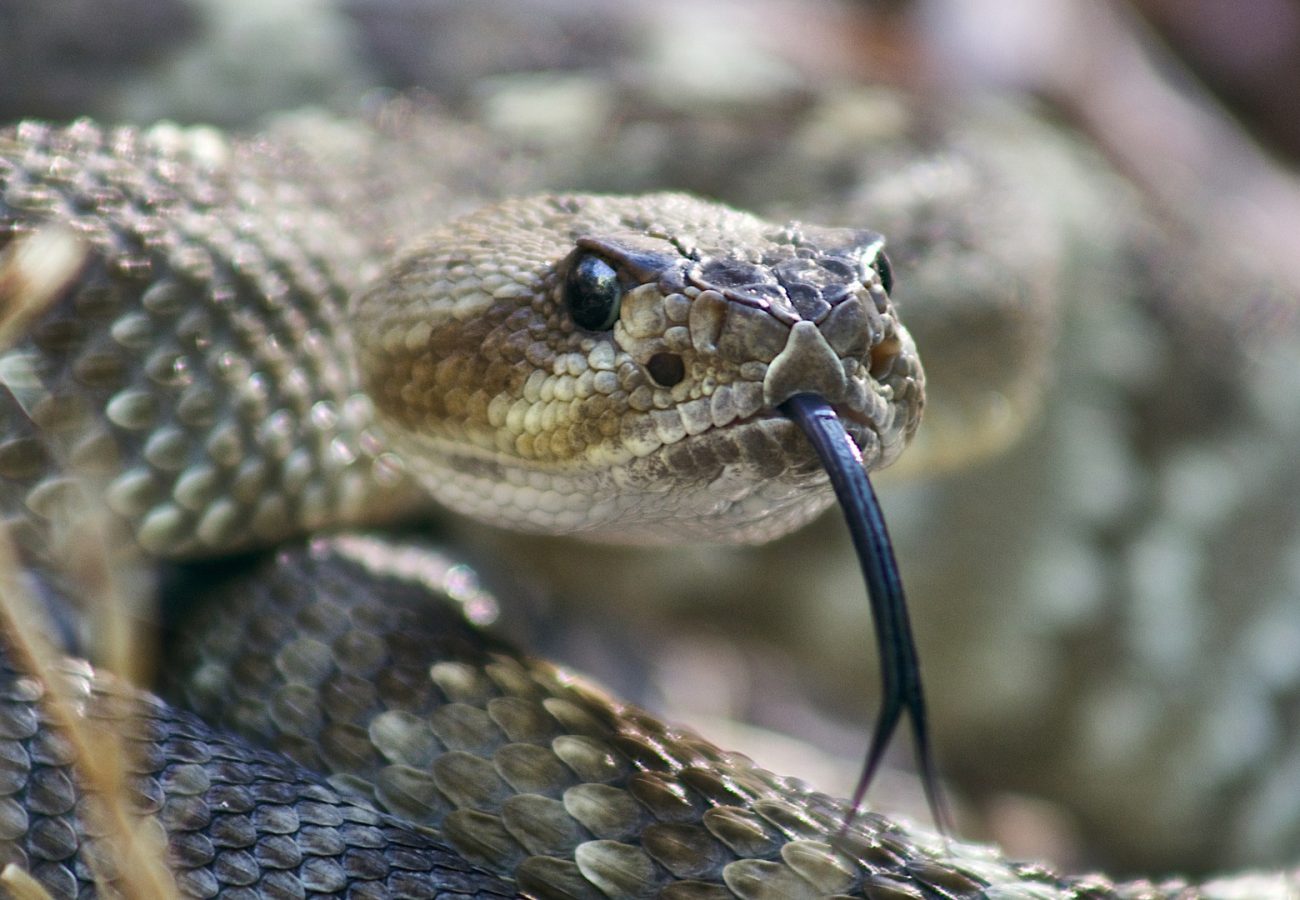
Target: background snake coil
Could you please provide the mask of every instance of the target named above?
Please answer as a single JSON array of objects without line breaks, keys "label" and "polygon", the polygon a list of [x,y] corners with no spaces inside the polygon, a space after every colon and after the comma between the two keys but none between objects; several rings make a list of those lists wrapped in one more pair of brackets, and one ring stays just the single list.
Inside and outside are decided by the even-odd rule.
[{"label": "background snake coil", "polygon": [[[839,836],[846,806],[605,696],[565,670],[520,655],[467,623],[459,606],[481,598],[454,564],[426,548],[346,532],[295,544],[302,533],[388,519],[412,509],[417,485],[450,507],[492,521],[544,532],[588,530],[612,540],[766,539],[801,524],[830,502],[816,460],[788,420],[762,412],[807,389],[835,402],[870,465],[892,461],[918,423],[923,381],[909,336],[895,318],[874,260],[874,234],[771,223],[679,195],[615,198],[572,195],[509,201],[442,226],[393,257],[391,220],[402,190],[358,204],[356,183],[290,141],[227,142],[204,132],[106,130],[84,122],[62,129],[27,123],[0,135],[0,243],[8,254],[0,285],[12,341],[0,364],[6,395],[0,462],[5,515],[34,591],[56,610],[86,602],[103,572],[86,563],[85,511],[107,508],[135,540],[107,543],[109,571],[144,556],[182,561],[282,544],[274,559],[248,558],[238,575],[184,590],[217,595],[175,648],[177,692],[202,721],[72,661],[64,666],[75,715],[123,727],[129,773],[122,791],[132,811],[157,815],[176,889],[185,895],[655,897],[1213,897],[1217,889],[1069,877],[870,815]],[[0,730],[0,847],[54,896],[79,896],[101,880],[138,878],[107,805],[78,772],[76,746],[13,646],[6,655]],[[33,310],[21,304],[41,291],[26,256],[53,224],[87,251]],[[618,314],[565,308],[564,288],[575,276],[619,287]],[[67,644],[94,647],[93,608],[54,623]],[[380,166],[381,137],[348,148],[350,167]]]}]

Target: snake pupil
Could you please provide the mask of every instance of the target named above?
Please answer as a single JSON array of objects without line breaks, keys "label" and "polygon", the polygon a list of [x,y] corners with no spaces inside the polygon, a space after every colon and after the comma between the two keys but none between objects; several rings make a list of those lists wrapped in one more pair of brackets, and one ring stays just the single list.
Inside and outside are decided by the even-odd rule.
[{"label": "snake pupil", "polygon": [[616,271],[605,260],[593,255],[584,255],[571,267],[565,279],[563,295],[564,301],[575,323],[581,328],[592,331],[602,331],[610,328],[618,317],[623,289]]},{"label": "snake pupil", "polygon": [[882,286],[886,294],[892,295],[894,283],[892,265],[888,257],[882,250],[878,252],[872,266],[876,271],[880,278]]}]

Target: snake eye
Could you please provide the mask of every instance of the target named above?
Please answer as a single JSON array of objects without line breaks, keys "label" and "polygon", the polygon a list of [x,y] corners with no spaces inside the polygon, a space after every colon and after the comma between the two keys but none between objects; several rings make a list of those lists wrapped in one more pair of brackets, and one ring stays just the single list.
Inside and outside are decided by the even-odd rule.
[{"label": "snake eye", "polygon": [[877,252],[872,266],[876,271],[880,278],[882,286],[886,294],[892,295],[894,282],[892,266],[888,257],[883,250]]},{"label": "snake eye", "polygon": [[578,259],[568,272],[564,283],[563,298],[575,323],[581,328],[592,331],[602,331],[610,328],[618,318],[623,289],[616,271],[602,259],[593,255],[585,255]]}]

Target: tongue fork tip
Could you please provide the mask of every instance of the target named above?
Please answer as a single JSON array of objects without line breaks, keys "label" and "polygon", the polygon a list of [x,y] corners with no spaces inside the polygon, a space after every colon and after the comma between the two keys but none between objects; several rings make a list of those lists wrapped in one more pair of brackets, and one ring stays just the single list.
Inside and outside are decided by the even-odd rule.
[{"label": "tongue fork tip", "polygon": [[842,829],[847,830],[852,824],[894,732],[904,712],[911,718],[917,766],[934,824],[945,837],[953,832],[948,808],[940,788],[931,748],[917,651],[911,629],[902,584],[885,523],[859,451],[828,402],[817,394],[801,393],[788,398],[779,408],[803,430],[825,467],[845,516],[867,587],[880,658],[883,695],[882,704],[862,772]]}]

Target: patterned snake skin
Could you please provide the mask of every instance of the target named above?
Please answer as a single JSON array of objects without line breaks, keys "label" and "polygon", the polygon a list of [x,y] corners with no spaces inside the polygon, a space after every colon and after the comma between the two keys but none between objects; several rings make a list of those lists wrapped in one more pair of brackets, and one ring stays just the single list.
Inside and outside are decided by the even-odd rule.
[{"label": "patterned snake skin", "polygon": [[[1195,887],[1070,878],[871,816],[842,836],[843,805],[602,695],[565,671],[521,657],[466,625],[461,611],[430,600],[465,598],[464,573],[423,551],[345,536],[282,551],[274,565],[218,586],[221,625],[200,626],[176,654],[194,673],[179,691],[201,715],[273,749],[255,751],[152,699],[132,694],[125,710],[112,700],[123,692],[82,664],[70,663],[77,714],[124,722],[132,757],[127,793],[137,810],[159,815],[178,889],[192,896],[356,894],[363,896],[815,897],[1285,896],[1296,880],[1281,875]],[[386,516],[407,505],[409,475],[372,440],[369,409],[331,376],[340,364],[318,335],[344,330],[331,311],[373,274],[393,219],[426,199],[396,188],[384,202],[358,203],[349,178],[311,179],[315,158],[301,146],[268,142],[235,146],[162,131],[147,140],[82,124],[61,132],[28,125],[6,135],[0,148],[4,241],[55,218],[89,239],[97,251],[64,297],[78,315],[36,326],[31,345],[52,354],[74,348],[76,363],[57,390],[25,344],[0,360],[14,415],[0,453],[8,516],[20,549],[42,568],[77,556],[82,485],[101,485],[110,509],[135,523],[144,550],[189,555],[195,543],[226,547],[276,541],[328,521]],[[91,800],[70,770],[75,758],[42,700],[43,688],[10,660],[5,674],[3,836],[6,855],[57,896],[76,896],[115,868]],[[244,393],[219,396],[188,370],[187,354],[233,335],[258,350],[264,378],[217,353],[217,373]],[[166,403],[120,385],[126,357],[142,359],[145,376],[173,392]],[[361,460],[371,468],[365,504],[337,473]],[[119,439],[115,453],[144,463],[119,472],[103,465],[105,434]],[[40,584],[50,596],[85,598],[75,574]],[[352,172],[378,165],[364,139],[347,154]],[[276,335],[246,311],[256,301],[289,330]],[[246,450],[250,442],[271,454],[278,478]],[[174,346],[161,345],[149,317],[167,321]],[[206,179],[209,169],[230,174],[228,196]],[[149,256],[169,260],[171,277],[156,278]],[[8,281],[5,297],[21,297],[26,285]],[[190,301],[207,295],[220,319]],[[71,382],[90,403],[67,402]]]}]

